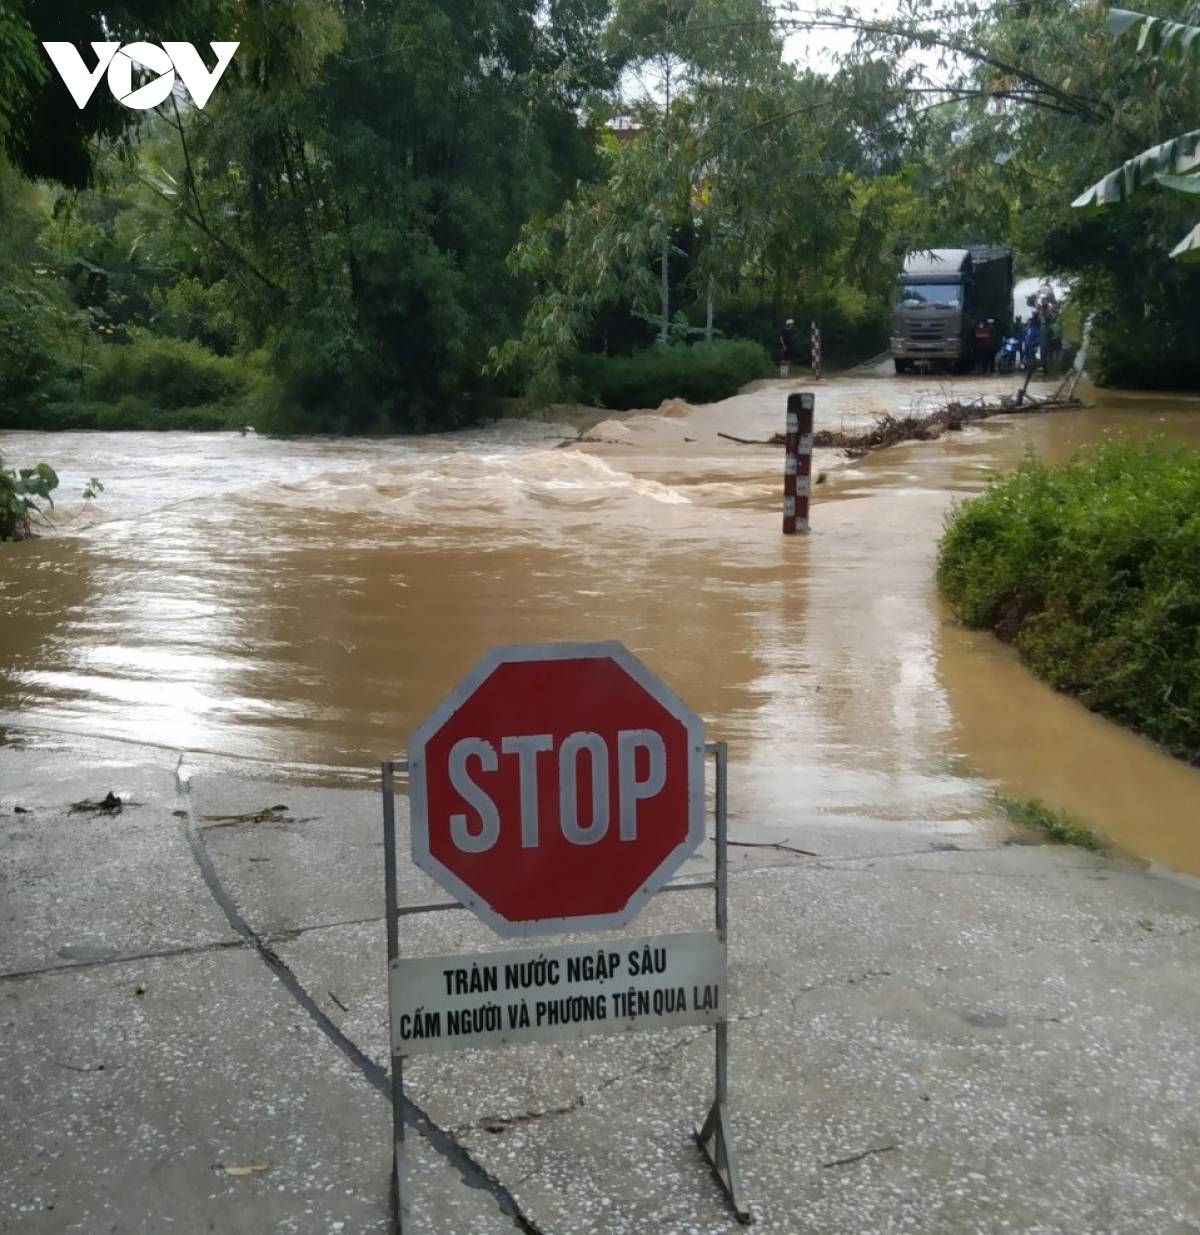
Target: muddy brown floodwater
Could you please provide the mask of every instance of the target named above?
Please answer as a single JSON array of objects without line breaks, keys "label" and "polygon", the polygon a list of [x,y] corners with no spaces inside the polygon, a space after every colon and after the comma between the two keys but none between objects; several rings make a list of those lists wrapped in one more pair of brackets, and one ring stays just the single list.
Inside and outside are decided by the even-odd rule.
[{"label": "muddy brown floodwater", "polygon": [[[769,382],[718,405],[621,416],[594,426],[595,443],[577,444],[569,424],[511,420],[465,434],[405,439],[276,441],[249,435],[0,433],[0,450],[12,465],[52,460],[69,496],[94,474],[106,491],[86,512],[65,496],[57,510],[60,532],[0,552],[0,722],[12,740],[85,752],[110,738],[188,752],[189,759],[328,780],[375,775],[381,758],[402,753],[409,733],[490,646],[514,642],[619,639],[678,691],[730,745],[730,819],[746,833],[782,838],[789,826],[845,829],[882,823],[944,836],[997,825],[992,788],[1066,807],[1135,855],[1200,875],[1200,774],[1038,684],[998,642],[956,627],[938,599],[932,578],[937,539],[950,501],[977,492],[990,472],[1011,467],[1028,447],[1050,459],[1113,435],[1161,435],[1200,446],[1200,399],[1087,392],[1089,410],[984,421],[938,441],[888,449],[850,464],[834,452],[816,461],[829,478],[816,489],[810,538],[781,536],[781,451],[718,437],[765,438],[782,428],[789,383]],[[1008,388],[1016,379],[898,380],[879,368],[816,384],[818,428],[868,423],[875,415]]]}]

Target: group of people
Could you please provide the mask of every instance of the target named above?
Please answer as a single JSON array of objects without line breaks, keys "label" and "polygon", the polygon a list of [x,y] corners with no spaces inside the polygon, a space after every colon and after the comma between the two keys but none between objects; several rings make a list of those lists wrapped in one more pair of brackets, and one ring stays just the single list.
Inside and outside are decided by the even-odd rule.
[{"label": "group of people", "polygon": [[1049,373],[1056,366],[1061,356],[1063,344],[1061,308],[1055,301],[1047,297],[1034,304],[1028,318],[1024,322],[1019,315],[1014,318],[1012,335],[1007,339],[1002,338],[995,319],[978,322],[972,331],[972,356],[976,373],[992,373],[996,372],[997,356],[1004,350],[1010,350],[1014,359],[1014,368],[1025,369],[1034,364]]},{"label": "group of people", "polygon": [[1060,307],[1051,299],[1043,299],[1040,304],[1034,306],[1027,321],[1023,322],[1019,315],[1014,321],[1014,332],[1019,342],[1019,364],[1022,368],[1038,364],[1048,373],[1056,366],[1062,354],[1063,336]]},{"label": "group of people", "polygon": [[[978,322],[971,333],[972,357],[975,373],[989,374],[997,372],[997,357],[1004,351],[1010,354],[1014,363],[1001,371],[1008,372],[1013,367],[1024,369],[1037,364],[1048,373],[1057,366],[1063,347],[1061,307],[1048,295],[1036,303],[1031,297],[1032,312],[1024,322],[1019,315],[1013,318],[1013,334],[1005,339],[994,317]],[[798,347],[794,320],[790,318],[785,321],[778,338],[781,376],[786,377],[797,356]]]}]

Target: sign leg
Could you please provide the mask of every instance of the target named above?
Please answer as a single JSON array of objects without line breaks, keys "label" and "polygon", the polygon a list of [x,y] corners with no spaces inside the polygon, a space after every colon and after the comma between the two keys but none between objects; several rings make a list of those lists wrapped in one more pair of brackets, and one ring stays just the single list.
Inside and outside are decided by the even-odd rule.
[{"label": "sign leg", "polygon": [[731,1205],[737,1220],[745,1226],[754,1220],[743,1198],[734,1144],[726,1104],[714,1102],[704,1125],[696,1130],[696,1140],[701,1151],[709,1162]]},{"label": "sign leg", "polygon": [[[385,874],[385,901],[387,921],[387,952],[389,965],[399,957],[399,923],[394,773],[399,766],[404,771],[405,765],[396,761],[385,761],[382,766]],[[406,1197],[405,1187],[404,1140],[404,1095],[402,1058],[393,1054],[391,1060],[391,1086],[393,1138],[393,1163],[391,1181],[392,1235],[403,1235],[403,1219]]]},{"label": "sign leg", "polygon": [[404,1144],[402,1138],[395,1141],[393,1147],[393,1165],[391,1183],[392,1216],[391,1235],[404,1235],[405,1219],[408,1209],[407,1166],[404,1156]]},{"label": "sign leg", "polygon": [[[698,1146],[710,1163],[740,1223],[749,1224],[753,1217],[744,1201],[728,1110],[728,1022],[722,1019],[715,1027],[715,1099],[704,1124],[695,1133]],[[727,743],[715,742],[707,747],[715,756],[715,852],[716,870],[715,925],[723,940],[727,937],[728,910],[727,825]]]},{"label": "sign leg", "polygon": [[400,1166],[398,1149],[394,1145],[393,1162],[390,1191],[390,1214],[391,1218],[390,1235],[402,1235],[403,1229],[400,1196],[401,1192],[399,1180]]}]

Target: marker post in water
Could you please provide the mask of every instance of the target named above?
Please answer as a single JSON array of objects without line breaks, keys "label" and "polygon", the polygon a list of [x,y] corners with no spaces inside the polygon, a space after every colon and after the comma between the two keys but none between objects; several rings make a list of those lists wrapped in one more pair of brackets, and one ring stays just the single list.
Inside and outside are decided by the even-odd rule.
[{"label": "marker post in water", "polygon": [[783,515],[783,531],[785,535],[809,532],[809,504],[811,492],[811,460],[812,454],[815,396],[811,393],[789,394],[787,402],[787,417]]}]

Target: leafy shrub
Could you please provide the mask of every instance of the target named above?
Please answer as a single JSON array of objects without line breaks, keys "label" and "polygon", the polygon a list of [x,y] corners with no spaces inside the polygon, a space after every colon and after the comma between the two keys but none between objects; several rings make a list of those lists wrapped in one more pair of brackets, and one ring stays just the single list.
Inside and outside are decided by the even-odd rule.
[{"label": "leafy shrub", "polygon": [[[43,461],[31,467],[15,469],[7,466],[0,455],[0,541],[24,540],[34,535],[34,521],[54,506],[52,492],[59,487],[59,478],[52,466]],[[104,489],[103,482],[92,476],[83,488],[81,496],[86,501],[92,500]]]},{"label": "leafy shrub", "polygon": [[158,336],[142,329],[130,328],[130,345],[106,345],[99,348],[94,359],[95,369],[87,378],[86,389],[89,400],[116,403],[130,397],[152,408],[177,409],[224,403],[242,397],[246,392],[248,381],[243,367],[233,361],[216,355],[195,342]]},{"label": "leafy shrub", "polygon": [[1141,445],[1115,443],[1050,467],[1028,458],[1014,474],[952,510],[939,552],[938,581],[957,616],[970,626],[986,628],[1013,642],[1026,663],[1052,686],[1077,696],[1090,708],[1149,735],[1182,756],[1200,763],[1200,455],[1190,450],[1168,450],[1160,443]]},{"label": "leafy shrub", "polygon": [[31,410],[44,402],[44,385],[53,369],[53,358],[39,321],[19,291],[0,292],[0,427],[18,427],[23,425]]},{"label": "leafy shrub", "polygon": [[49,464],[42,462],[33,467],[16,469],[6,467],[0,456],[0,541],[21,540],[31,535],[31,519],[42,510],[42,503],[53,507],[52,491],[60,484],[57,475]]},{"label": "leafy shrub", "polygon": [[694,403],[713,402],[733,395],[748,382],[772,373],[771,360],[761,345],[749,340],[717,340],[712,343],[656,345],[634,355],[610,357],[585,353],[575,357],[571,367],[580,387],[582,402],[617,410],[657,407],[664,399],[679,398]]},{"label": "leafy shrub", "polygon": [[183,340],[195,340],[219,355],[233,355],[239,341],[236,292],[224,281],[209,285],[198,279],[184,275],[165,289],[152,289],[149,298],[152,315],[151,320],[155,333]]},{"label": "leafy shrub", "polygon": [[130,344],[105,343],[91,346],[85,353],[83,381],[76,366],[70,380],[61,376],[47,384],[48,398],[35,417],[26,417],[25,426],[46,429],[164,430],[241,428],[249,422],[246,409],[262,377],[254,363],[217,356],[198,343],[159,336],[135,327],[129,328]]}]

